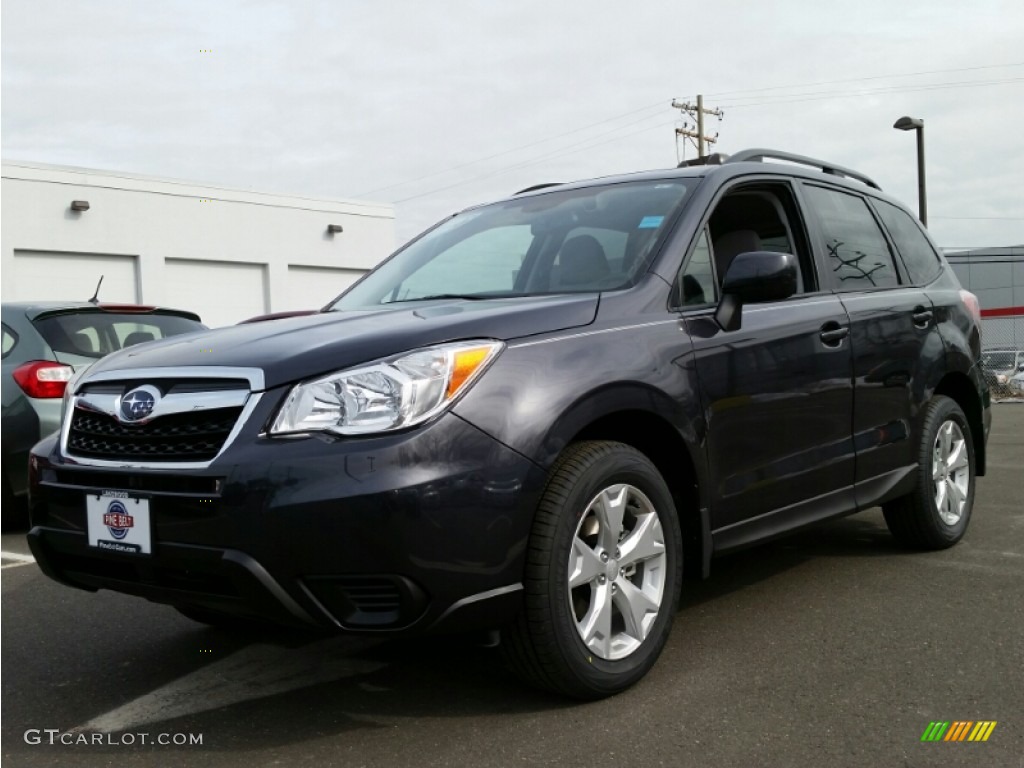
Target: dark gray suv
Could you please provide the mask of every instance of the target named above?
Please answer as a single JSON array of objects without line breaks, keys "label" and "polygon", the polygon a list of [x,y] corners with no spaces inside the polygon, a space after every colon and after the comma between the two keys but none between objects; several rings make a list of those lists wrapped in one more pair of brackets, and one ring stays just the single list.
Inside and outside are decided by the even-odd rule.
[{"label": "dark gray suv", "polygon": [[545,688],[585,699],[614,694],[635,682],[652,667],[668,638],[685,572],[707,577],[714,556],[826,519],[881,505],[893,536],[911,548],[940,549],[963,538],[972,514],[976,476],[984,474],[990,410],[982,369],[979,309],[913,216],[861,174],[823,162],[762,149],[689,167],[538,188],[454,215],[408,244],[319,313],[167,340],[108,356],[69,386],[61,430],[32,451],[32,551],[46,574],[77,589],[114,589],[166,603],[197,620],[216,624],[276,622],[382,636],[456,630],[499,630],[505,658],[521,676]]}]

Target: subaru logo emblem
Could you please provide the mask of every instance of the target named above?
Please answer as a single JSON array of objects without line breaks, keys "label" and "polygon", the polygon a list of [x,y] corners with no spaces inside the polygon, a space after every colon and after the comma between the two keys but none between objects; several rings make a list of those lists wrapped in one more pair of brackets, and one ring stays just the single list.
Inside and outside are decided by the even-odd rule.
[{"label": "subaru logo emblem", "polygon": [[120,400],[120,420],[127,422],[141,421],[151,415],[161,394],[157,388],[149,385],[143,385],[132,390]]}]

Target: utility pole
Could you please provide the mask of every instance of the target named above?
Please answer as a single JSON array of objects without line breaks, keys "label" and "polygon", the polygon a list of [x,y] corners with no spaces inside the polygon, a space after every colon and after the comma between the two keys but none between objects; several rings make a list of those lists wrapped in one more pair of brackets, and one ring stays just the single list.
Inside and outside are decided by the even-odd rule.
[{"label": "utility pole", "polygon": [[695,105],[688,102],[680,102],[674,99],[671,105],[695,120],[695,130],[691,130],[689,123],[684,123],[683,127],[675,129],[677,135],[692,140],[698,151],[698,157],[706,157],[705,144],[710,145],[717,141],[718,133],[713,136],[705,136],[705,115],[717,116],[720,121],[725,114],[719,109],[706,109],[703,105],[703,95],[697,95]]}]

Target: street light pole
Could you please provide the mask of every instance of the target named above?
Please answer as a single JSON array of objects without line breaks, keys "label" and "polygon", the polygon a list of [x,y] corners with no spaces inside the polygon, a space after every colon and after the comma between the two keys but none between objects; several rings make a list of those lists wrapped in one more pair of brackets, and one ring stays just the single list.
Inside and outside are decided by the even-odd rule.
[{"label": "street light pole", "polygon": [[925,166],[924,135],[924,123],[921,119],[904,116],[897,120],[892,127],[896,129],[906,131],[915,129],[917,136],[918,193],[919,201],[919,217],[922,223],[927,227],[927,212]]}]

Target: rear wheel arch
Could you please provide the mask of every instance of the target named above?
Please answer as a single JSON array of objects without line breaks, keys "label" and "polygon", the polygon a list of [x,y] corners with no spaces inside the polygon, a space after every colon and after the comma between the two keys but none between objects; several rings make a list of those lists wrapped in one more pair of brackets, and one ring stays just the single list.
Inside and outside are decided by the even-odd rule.
[{"label": "rear wheel arch", "polygon": [[986,446],[982,410],[982,403],[975,386],[967,375],[961,372],[949,372],[941,379],[934,391],[934,395],[944,395],[957,403],[967,419],[970,428],[976,463],[976,475],[981,476],[985,474],[986,461]]},{"label": "rear wheel arch", "polygon": [[937,394],[924,406],[921,428],[916,447],[917,464],[911,477],[916,481],[907,493],[882,505],[883,513],[889,530],[900,543],[913,549],[926,550],[944,549],[954,545],[964,536],[970,520],[975,496],[976,459],[969,421],[966,414],[957,402],[946,395]]}]

